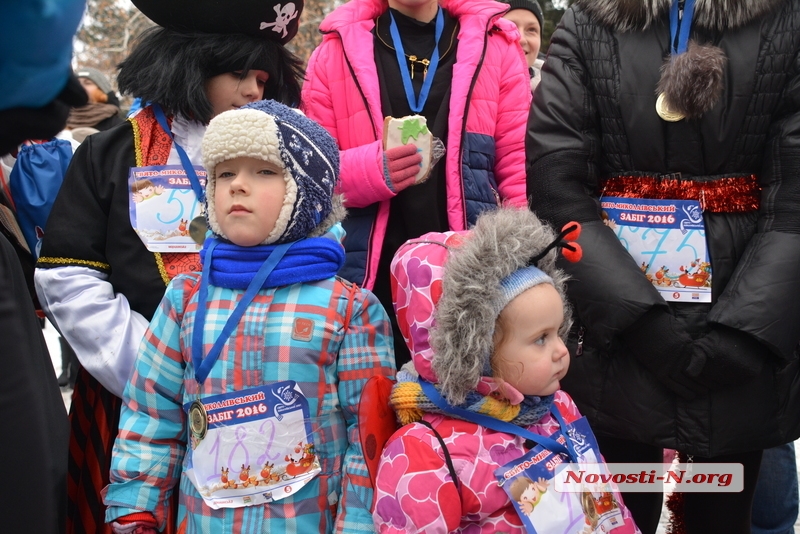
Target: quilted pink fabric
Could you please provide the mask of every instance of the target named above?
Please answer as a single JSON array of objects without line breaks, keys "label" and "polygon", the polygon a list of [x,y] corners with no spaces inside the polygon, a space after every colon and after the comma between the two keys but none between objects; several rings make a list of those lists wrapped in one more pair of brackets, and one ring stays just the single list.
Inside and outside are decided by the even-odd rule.
[{"label": "quilted pink fabric", "polygon": [[[497,468],[518,459],[528,452],[524,445],[524,439],[514,435],[493,431],[472,423],[435,414],[427,414],[423,417],[439,432],[450,454],[460,485],[460,491],[452,480],[441,445],[430,429],[417,422],[401,428],[390,438],[381,456],[376,482],[373,518],[379,533],[442,533],[451,532],[478,533],[525,532],[522,523],[505,491],[498,484],[493,473]],[[392,291],[400,329],[411,351],[413,364],[420,376],[431,382],[438,381],[431,368],[433,353],[428,334],[435,325],[434,311],[442,292],[442,273],[449,251],[462,243],[467,232],[427,233],[401,246],[391,264]],[[567,424],[582,417],[568,393],[556,391],[554,404]],[[549,414],[527,429],[537,434],[549,436],[559,429],[558,422]],[[613,534],[630,534],[639,532],[625,508],[626,525],[613,530]],[[586,528],[584,516],[576,513],[574,534]],[[479,383],[477,390],[488,385]],[[621,497],[617,499],[623,509]]]},{"label": "quilted pink fabric", "polygon": [[[434,426],[442,437],[450,454],[461,485],[460,495],[452,481],[439,442],[428,428],[418,423],[405,426],[394,434],[385,447],[378,471],[374,517],[379,533],[421,532],[429,533],[454,531],[471,533],[524,532],[522,523],[504,490],[498,485],[493,473],[496,468],[519,458],[525,454],[524,439],[515,436],[486,429],[475,424],[429,413],[423,418]],[[555,404],[567,423],[582,417],[572,399],[562,390],[556,393]],[[539,435],[550,435],[558,429],[558,424],[550,414],[537,423],[528,428]]]},{"label": "quilted pink fabric", "polygon": [[392,292],[399,327],[410,350],[415,367],[420,376],[432,383],[438,381],[429,366],[433,355],[429,340],[429,333],[434,324],[434,310],[442,292],[442,281],[443,267],[447,257],[449,247],[456,247],[461,244],[466,232],[429,233],[407,242],[398,249],[390,267]]}]

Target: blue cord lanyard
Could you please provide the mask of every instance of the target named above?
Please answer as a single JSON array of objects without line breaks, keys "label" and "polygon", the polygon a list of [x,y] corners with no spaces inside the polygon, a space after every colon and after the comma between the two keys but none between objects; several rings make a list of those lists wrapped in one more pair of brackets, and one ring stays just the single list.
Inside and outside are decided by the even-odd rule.
[{"label": "blue cord lanyard", "polygon": [[170,138],[179,155],[183,167],[189,179],[198,201],[203,204],[204,198],[204,190],[195,171],[194,167],[184,149],[176,142],[169,126],[167,122],[165,114],[159,104],[155,103],[152,106],[155,116],[159,124],[164,131]]},{"label": "blue cord lanyard", "polygon": [[[443,398],[434,385],[420,378],[419,382],[425,395],[438,407],[445,412],[487,428],[500,432],[516,435],[534,442],[542,446],[552,452],[567,455],[573,462],[577,462],[577,456],[567,438],[567,447],[550,438],[536,434],[524,428],[486,415],[468,411],[451,405],[447,400]],[[557,421],[564,436],[567,437],[565,430],[566,425],[561,415],[555,407],[551,407],[550,411]]]},{"label": "blue cord lanyard", "polygon": [[195,378],[201,386],[219,357],[222,347],[238,324],[245,311],[266,280],[293,243],[285,243],[277,246],[259,269],[232,313],[226,322],[219,336],[205,358],[203,358],[203,335],[207,305],[208,282],[213,252],[218,240],[214,239],[210,243],[206,252],[198,298],[198,305],[192,335],[192,360],[195,370]]},{"label": "blue cord lanyard", "polygon": [[671,52],[673,56],[686,52],[692,24],[693,15],[695,4],[695,0],[686,0],[683,9],[682,16],[679,12],[679,6],[680,0],[673,0],[670,15]]},{"label": "blue cord lanyard", "polygon": [[444,27],[444,21],[443,10],[439,7],[436,19],[435,30],[435,43],[434,50],[428,70],[428,73],[425,78],[418,98],[415,95],[413,86],[411,80],[402,42],[397,25],[392,13],[390,12],[391,23],[390,26],[390,33],[392,37],[399,66],[402,80],[407,100],[411,110],[415,113],[421,113],[427,100],[438,65],[439,59],[439,43]]}]

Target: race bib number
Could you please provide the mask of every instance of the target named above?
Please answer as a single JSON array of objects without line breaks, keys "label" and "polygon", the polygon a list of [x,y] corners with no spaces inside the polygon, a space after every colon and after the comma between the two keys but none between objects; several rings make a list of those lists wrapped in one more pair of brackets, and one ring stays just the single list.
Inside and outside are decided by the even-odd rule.
[{"label": "race bib number", "polygon": [[[199,202],[183,167],[178,165],[131,167],[128,181],[129,209],[131,224],[148,250],[152,252],[197,252],[201,247],[191,237],[189,231],[190,221],[203,214],[203,205]],[[206,181],[206,172],[201,166],[194,166],[195,171],[203,187]]]},{"label": "race bib number", "polygon": [[711,302],[711,289],[712,279],[711,260],[708,254],[703,216],[699,202],[690,200],[635,199],[616,197],[602,197],[601,201],[604,223],[613,229],[618,238],[640,267],[647,278],[667,301],[694,302]]},{"label": "race bib number", "polygon": [[[213,509],[241,507],[277,501],[297,492],[321,471],[311,436],[308,403],[295,381],[285,381],[247,390],[202,398],[208,424],[202,440],[191,435],[190,464],[186,474],[207,504]],[[183,406],[187,413],[191,408],[191,402]]]},{"label": "race bib number", "polygon": [[[621,527],[627,527],[617,532],[636,532],[629,517],[626,525],[625,515],[629,516],[629,512],[619,505],[612,486],[580,488],[580,491],[564,492],[557,491],[554,482],[556,468],[570,459],[566,455],[553,452],[538,444],[523,457],[496,470],[495,476],[510,498],[528,533],[533,534],[598,534],[612,531]],[[564,445],[569,439],[580,464],[584,462],[594,464],[601,462],[596,441],[585,417],[567,425],[566,434],[558,432],[549,437]]]}]

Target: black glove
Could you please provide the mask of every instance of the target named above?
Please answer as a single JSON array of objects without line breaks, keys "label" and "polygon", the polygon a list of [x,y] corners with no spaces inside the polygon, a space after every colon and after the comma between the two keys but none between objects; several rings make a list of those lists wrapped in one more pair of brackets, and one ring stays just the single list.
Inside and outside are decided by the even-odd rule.
[{"label": "black glove", "polygon": [[763,366],[767,349],[752,336],[736,329],[715,323],[710,332],[695,342],[691,362],[687,370],[689,374],[712,389],[742,384],[750,380],[759,374]]},{"label": "black glove", "polygon": [[621,334],[621,339],[642,365],[652,373],[659,381],[676,394],[690,400],[699,394],[706,393],[709,389],[685,372],[693,357],[693,340],[680,326],[666,307],[654,307]]},{"label": "black glove", "polygon": [[79,106],[84,105],[89,101],[85,91],[74,76],[70,75],[64,88],[54,100],[41,108],[13,108],[0,110],[0,156],[14,151],[21,142],[31,139],[50,139],[63,130],[72,106]]}]

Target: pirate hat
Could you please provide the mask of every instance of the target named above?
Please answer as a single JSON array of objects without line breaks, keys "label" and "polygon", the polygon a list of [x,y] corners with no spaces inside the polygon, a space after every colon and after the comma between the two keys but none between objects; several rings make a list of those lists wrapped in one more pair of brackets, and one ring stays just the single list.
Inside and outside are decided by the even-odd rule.
[{"label": "pirate hat", "polygon": [[285,44],[291,40],[297,32],[301,13],[303,8],[303,0],[133,0],[134,5],[149,18],[162,27],[182,31],[196,31],[208,33],[225,34],[237,33],[260,37]]}]

